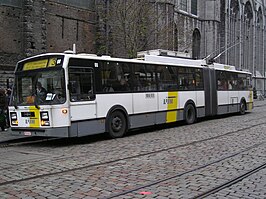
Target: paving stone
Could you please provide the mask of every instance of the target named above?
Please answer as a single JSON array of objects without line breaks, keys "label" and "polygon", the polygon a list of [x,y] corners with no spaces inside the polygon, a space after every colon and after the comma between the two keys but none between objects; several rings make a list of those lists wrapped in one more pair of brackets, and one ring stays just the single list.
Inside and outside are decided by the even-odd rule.
[{"label": "paving stone", "polygon": [[[183,125],[145,133],[138,133],[118,140],[101,140],[84,144],[67,144],[59,146],[52,146],[44,144],[12,147],[8,148],[0,148],[0,157],[5,157],[5,161],[0,161],[0,198],[16,197],[23,198],[29,197],[40,198],[103,198],[118,193],[144,186],[146,190],[151,190],[152,195],[141,195],[139,190],[124,195],[118,198],[189,198],[194,197],[208,190],[216,187],[266,162],[266,144],[259,145],[252,149],[242,152],[242,150],[260,143],[266,140],[266,127],[265,123],[266,111],[266,103],[259,108],[255,108],[251,113],[242,116],[234,115],[211,120],[205,120],[192,125]],[[240,196],[247,198],[257,197],[265,198],[266,182],[265,170],[248,177],[248,178],[214,194],[207,198],[224,198],[236,198]],[[102,165],[92,166],[98,163],[109,162]],[[85,166],[85,168],[69,171],[74,168],[80,168]],[[19,180],[19,182],[10,183],[14,180]],[[146,152],[146,155],[137,156]],[[238,152],[239,154],[229,157]],[[159,150],[158,154],[153,152]],[[53,172],[63,172],[57,174]],[[164,181],[153,184],[161,180]],[[35,178],[26,180],[31,177]]]}]

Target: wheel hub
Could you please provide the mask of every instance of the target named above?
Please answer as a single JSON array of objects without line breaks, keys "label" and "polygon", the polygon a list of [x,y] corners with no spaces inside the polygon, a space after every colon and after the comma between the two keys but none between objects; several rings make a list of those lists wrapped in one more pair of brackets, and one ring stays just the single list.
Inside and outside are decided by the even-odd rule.
[{"label": "wheel hub", "polygon": [[122,126],[122,122],[120,118],[116,117],[113,119],[112,126],[113,130],[115,131],[119,131],[120,130]]}]

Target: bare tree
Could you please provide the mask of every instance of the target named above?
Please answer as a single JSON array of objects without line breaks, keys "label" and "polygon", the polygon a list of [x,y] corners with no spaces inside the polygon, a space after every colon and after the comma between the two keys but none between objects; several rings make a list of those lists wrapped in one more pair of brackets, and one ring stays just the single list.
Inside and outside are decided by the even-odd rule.
[{"label": "bare tree", "polygon": [[169,49],[173,50],[175,30],[173,21],[174,13],[174,5],[169,3],[164,0],[158,0],[154,1],[146,0],[115,0],[111,1],[107,0],[102,4],[98,4],[98,14],[100,23],[98,34],[98,53],[105,54],[111,54],[117,56],[127,57],[131,58],[136,56],[137,52],[143,50],[159,48]]}]

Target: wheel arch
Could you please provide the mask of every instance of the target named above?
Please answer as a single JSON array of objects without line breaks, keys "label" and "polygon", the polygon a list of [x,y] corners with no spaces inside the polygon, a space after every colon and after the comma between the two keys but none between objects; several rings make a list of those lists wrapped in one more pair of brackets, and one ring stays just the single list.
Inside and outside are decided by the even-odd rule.
[{"label": "wheel arch", "polygon": [[[185,121],[186,121],[187,124],[192,124],[196,122],[197,120],[197,111],[196,106],[194,101],[190,99],[191,100],[189,100],[185,103],[184,110],[184,116],[183,116]],[[194,109],[193,111],[191,110]]]},{"label": "wheel arch", "polygon": [[187,101],[184,106],[184,111],[185,109],[188,104],[192,104],[193,105],[195,110],[196,116],[197,118],[198,113],[197,115],[197,110],[195,102],[191,99],[187,100]]},{"label": "wheel arch", "polygon": [[244,101],[245,106],[245,110],[247,110],[247,105],[245,97],[242,97],[239,103],[240,105],[242,101],[243,103]]},{"label": "wheel arch", "polygon": [[123,113],[126,119],[126,127],[128,130],[130,125],[129,121],[129,117],[128,113],[124,107],[120,105],[114,105],[114,106],[110,108],[106,116],[105,127],[105,132],[108,132],[108,121],[110,117],[111,114],[115,111],[119,111]]},{"label": "wheel arch", "polygon": [[247,106],[246,101],[244,97],[242,97],[238,105],[239,110],[238,111],[240,115],[244,115],[246,110],[247,110]]}]

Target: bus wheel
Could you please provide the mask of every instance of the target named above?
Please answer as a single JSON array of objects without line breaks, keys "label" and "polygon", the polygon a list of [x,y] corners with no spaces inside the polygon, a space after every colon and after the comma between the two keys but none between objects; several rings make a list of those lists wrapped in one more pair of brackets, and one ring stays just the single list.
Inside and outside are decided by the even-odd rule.
[{"label": "bus wheel", "polygon": [[108,133],[111,138],[117,138],[124,137],[122,136],[126,133],[127,127],[126,119],[124,115],[121,111],[113,111],[115,112],[111,113],[110,118],[108,120]]},{"label": "bus wheel", "polygon": [[244,115],[245,114],[246,106],[244,101],[242,100],[240,103],[240,112],[238,112],[242,115]]},{"label": "bus wheel", "polygon": [[188,104],[185,108],[184,113],[184,118],[187,124],[191,124],[195,122],[196,120],[196,112],[194,106],[192,104]]}]

